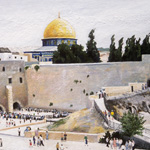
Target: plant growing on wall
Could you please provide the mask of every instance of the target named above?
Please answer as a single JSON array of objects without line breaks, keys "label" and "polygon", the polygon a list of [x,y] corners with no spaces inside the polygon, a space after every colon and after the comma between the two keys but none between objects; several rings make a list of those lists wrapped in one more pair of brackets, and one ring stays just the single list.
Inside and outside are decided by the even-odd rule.
[{"label": "plant growing on wall", "polygon": [[72,103],[71,105],[70,103],[70,107],[73,107]]},{"label": "plant growing on wall", "polygon": [[73,91],[72,87],[70,90],[71,91]]},{"label": "plant growing on wall", "polygon": [[94,95],[94,92],[92,91],[91,90],[90,95]]},{"label": "plant growing on wall", "polygon": [[83,81],[80,80],[79,82],[81,83]]},{"label": "plant growing on wall", "polygon": [[75,80],[73,81],[77,84],[79,81],[78,80]]},{"label": "plant growing on wall", "polygon": [[87,78],[89,78],[89,75],[87,75]]},{"label": "plant growing on wall", "polygon": [[41,68],[37,65],[33,67],[35,68],[34,69],[37,71]]},{"label": "plant growing on wall", "polygon": [[53,106],[53,104],[54,103],[50,102],[49,106]]},{"label": "plant growing on wall", "polygon": [[26,65],[25,70],[29,69],[29,66],[27,66]]},{"label": "plant growing on wall", "polygon": [[84,95],[86,91],[85,92],[85,88],[83,91]]},{"label": "plant growing on wall", "polygon": [[86,93],[86,96],[88,96],[88,93]]}]

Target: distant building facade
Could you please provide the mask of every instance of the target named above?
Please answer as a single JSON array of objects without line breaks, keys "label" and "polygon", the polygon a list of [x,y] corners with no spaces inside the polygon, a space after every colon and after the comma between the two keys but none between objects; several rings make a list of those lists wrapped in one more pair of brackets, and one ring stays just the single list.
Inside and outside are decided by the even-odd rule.
[{"label": "distant building facade", "polygon": [[27,56],[21,55],[19,53],[15,54],[11,53],[11,52],[8,48],[4,48],[0,47],[0,61],[8,61],[17,60],[21,60],[26,62],[27,60]]}]

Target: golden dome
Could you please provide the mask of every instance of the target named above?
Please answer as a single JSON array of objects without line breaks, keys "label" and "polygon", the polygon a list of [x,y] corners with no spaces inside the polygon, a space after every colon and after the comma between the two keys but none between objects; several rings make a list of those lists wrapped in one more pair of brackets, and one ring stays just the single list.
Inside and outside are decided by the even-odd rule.
[{"label": "golden dome", "polygon": [[68,22],[64,20],[59,17],[60,18],[58,18],[54,20],[49,24],[48,25],[45,30],[44,33],[44,39],[55,38],[69,38],[74,39],[76,38],[76,34],[74,29],[73,28]]}]

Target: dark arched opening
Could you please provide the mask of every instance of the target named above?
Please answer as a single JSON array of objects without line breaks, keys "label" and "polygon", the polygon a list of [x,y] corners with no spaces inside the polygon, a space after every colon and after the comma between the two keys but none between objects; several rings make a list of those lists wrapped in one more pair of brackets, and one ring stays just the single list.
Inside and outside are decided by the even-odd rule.
[{"label": "dark arched opening", "polygon": [[150,87],[150,77],[147,81],[147,87]]},{"label": "dark arched opening", "polygon": [[21,108],[20,104],[17,102],[16,101],[13,105],[13,109],[16,110],[20,110]]},{"label": "dark arched opening", "polygon": [[2,107],[0,105],[0,112],[3,112],[4,111]]},{"label": "dark arched opening", "polygon": [[129,110],[132,114],[132,107],[128,107]]}]

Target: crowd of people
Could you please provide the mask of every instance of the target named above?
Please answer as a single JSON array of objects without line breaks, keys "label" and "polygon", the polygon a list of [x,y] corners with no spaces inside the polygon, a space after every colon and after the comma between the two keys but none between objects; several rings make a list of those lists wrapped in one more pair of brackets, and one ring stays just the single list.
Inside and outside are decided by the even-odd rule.
[{"label": "crowd of people", "polygon": [[123,144],[123,140],[121,139],[116,138],[112,139],[106,138],[106,146],[109,147],[114,150],[134,150],[135,143],[134,140],[129,140],[124,143],[126,144]]}]

